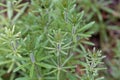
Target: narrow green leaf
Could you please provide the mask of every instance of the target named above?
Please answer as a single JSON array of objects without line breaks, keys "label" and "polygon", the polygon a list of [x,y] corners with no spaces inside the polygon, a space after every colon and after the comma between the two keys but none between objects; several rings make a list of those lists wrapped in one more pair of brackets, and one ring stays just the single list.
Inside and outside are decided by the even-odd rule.
[{"label": "narrow green leaf", "polygon": [[67,55],[69,53],[66,52],[61,50],[60,52],[63,54]]},{"label": "narrow green leaf", "polygon": [[46,75],[48,75],[56,72],[58,70],[56,69],[53,70],[45,74]]},{"label": "narrow green leaf", "polygon": [[82,11],[78,16],[78,21],[79,21],[83,18],[84,14],[84,11]]},{"label": "narrow green leaf", "polygon": [[85,32],[83,31],[87,30],[92,27],[92,25],[96,22],[90,22],[90,23],[84,26],[80,29],[79,28],[79,32]]},{"label": "narrow green leaf", "polygon": [[32,80],[28,77],[18,77],[20,78],[16,78],[15,80]]},{"label": "narrow green leaf", "polygon": [[47,68],[48,69],[55,68],[55,66],[45,63],[41,62],[42,63],[35,63],[41,67]]},{"label": "narrow green leaf", "polygon": [[0,66],[1,65],[7,64],[12,62],[12,60],[10,60],[6,61],[0,62]]},{"label": "narrow green leaf", "polygon": [[32,78],[33,77],[34,69],[34,65],[33,63],[30,69],[30,77]]},{"label": "narrow green leaf", "polygon": [[87,41],[82,41],[82,43],[89,45],[94,46],[94,43]]},{"label": "narrow green leaf", "polygon": [[73,55],[72,53],[64,62],[62,65],[63,66],[70,60]]},{"label": "narrow green leaf", "polygon": [[1,9],[0,14],[6,12],[8,10],[6,9],[3,10],[2,11]]},{"label": "narrow green leaf", "polygon": [[7,14],[10,21],[13,15],[13,13],[12,2],[8,0],[7,3]]},{"label": "narrow green leaf", "polygon": [[40,61],[45,60],[53,57],[53,55],[49,55],[51,56],[46,56],[41,58],[41,59],[38,60]]},{"label": "narrow green leaf", "polygon": [[24,64],[16,68],[15,68],[13,72],[15,72],[29,65],[31,63],[26,63],[28,64]]},{"label": "narrow green leaf", "polygon": [[0,6],[7,7],[5,4],[1,3],[0,2]]},{"label": "narrow green leaf", "polygon": [[91,34],[79,33],[81,34],[77,34],[81,37],[85,37],[83,38],[91,37]]},{"label": "narrow green leaf", "polygon": [[78,67],[76,66],[69,66],[65,67],[62,68],[66,69],[70,69]]},{"label": "narrow green leaf", "polygon": [[14,66],[14,62],[13,61],[9,68],[7,72],[8,74],[11,70],[12,72],[12,70]]},{"label": "narrow green leaf", "polygon": [[26,2],[24,6],[17,15],[13,18],[12,23],[15,23],[19,17],[23,14],[28,5],[28,2],[27,4]]}]

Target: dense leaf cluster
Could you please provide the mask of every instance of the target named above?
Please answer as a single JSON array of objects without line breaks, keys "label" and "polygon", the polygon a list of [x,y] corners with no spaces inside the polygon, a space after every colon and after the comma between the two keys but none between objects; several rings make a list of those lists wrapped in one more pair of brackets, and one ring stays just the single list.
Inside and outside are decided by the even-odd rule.
[{"label": "dense leaf cluster", "polygon": [[[13,0],[6,0],[6,4],[2,3],[0,3],[1,6],[6,7],[0,13],[5,16],[0,16],[2,21],[0,23],[0,29],[1,27],[0,34],[0,72],[1,80],[5,80],[5,75],[9,75],[8,79],[6,80],[68,80],[66,79],[73,80],[100,80],[104,78],[98,78],[98,71],[103,69],[105,69],[98,66],[102,63],[103,56],[102,58],[101,53],[101,52],[94,49],[93,52],[89,51],[90,50],[87,51],[84,45],[93,45],[93,43],[89,42],[88,39],[91,35],[93,32],[91,29],[94,23],[95,22],[85,23],[84,16],[84,12],[77,12],[76,9],[76,0],[31,0],[31,4],[27,3],[21,3],[22,0],[15,1]],[[76,70],[77,66],[82,66],[81,72],[83,72],[82,74],[78,74]],[[28,6],[29,7],[28,11],[24,12]],[[4,12],[6,11],[7,15],[6,17]]]}]

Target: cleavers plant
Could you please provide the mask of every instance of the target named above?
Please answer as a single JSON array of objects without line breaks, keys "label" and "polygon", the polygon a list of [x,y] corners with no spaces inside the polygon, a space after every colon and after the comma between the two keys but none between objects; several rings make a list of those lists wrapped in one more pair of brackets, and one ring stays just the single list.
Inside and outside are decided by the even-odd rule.
[{"label": "cleavers plant", "polygon": [[[76,7],[76,0],[31,0],[30,3],[21,3],[22,0],[6,0],[5,4],[1,2],[0,5],[1,6],[5,7],[1,12],[0,16],[3,21],[0,25],[1,30],[0,31],[0,73],[0,79],[3,80],[57,80],[102,80],[103,78],[104,77],[100,77],[98,71],[106,68],[100,66],[102,63],[102,59],[105,57],[101,55],[101,51],[96,51],[95,48],[91,51],[87,49],[86,49],[85,45],[95,45],[87,40],[90,38],[93,32],[91,29],[94,23],[95,22],[91,22],[87,24],[85,23],[85,19],[83,20],[84,16],[84,12],[77,12]],[[76,70],[76,69],[78,65],[83,67],[79,70],[81,70],[82,74],[78,74]],[[3,16],[1,15],[4,15],[7,10],[7,15]],[[26,10],[27,6],[29,8],[27,12]],[[6,79],[5,75],[9,75]],[[16,15],[15,11],[17,11]]]}]

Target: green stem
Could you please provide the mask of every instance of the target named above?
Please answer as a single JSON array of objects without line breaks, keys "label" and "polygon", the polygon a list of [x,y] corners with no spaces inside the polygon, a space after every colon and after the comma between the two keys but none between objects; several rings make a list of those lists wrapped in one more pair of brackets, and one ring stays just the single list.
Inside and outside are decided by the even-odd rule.
[{"label": "green stem", "polygon": [[12,2],[8,0],[7,3],[7,13],[10,24],[11,22],[11,21],[13,14]]},{"label": "green stem", "polygon": [[60,70],[59,68],[57,75],[57,80],[60,80]]},{"label": "green stem", "polygon": [[58,67],[58,71],[57,76],[57,80],[60,80],[60,73],[62,64],[60,63],[62,63],[61,60],[60,48],[59,50],[60,46],[61,48],[60,43],[58,43],[58,53],[57,51],[58,55],[57,57]]}]

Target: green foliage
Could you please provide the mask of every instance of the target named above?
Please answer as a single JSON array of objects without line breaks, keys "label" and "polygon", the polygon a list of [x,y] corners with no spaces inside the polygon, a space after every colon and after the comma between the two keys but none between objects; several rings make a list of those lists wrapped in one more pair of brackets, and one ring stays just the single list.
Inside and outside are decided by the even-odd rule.
[{"label": "green foliage", "polygon": [[[117,43],[116,48],[113,49],[113,50],[115,54],[114,59],[112,61],[115,66],[112,66],[112,63],[109,63],[109,64],[111,67],[111,71],[112,71],[111,75],[116,79],[119,79],[120,77],[120,72],[117,71],[118,70],[119,70],[120,63],[119,65],[120,59],[120,53],[119,55],[120,51],[120,40],[118,40]],[[115,73],[117,72],[117,74]]]},{"label": "green foliage", "polygon": [[[119,63],[120,49],[119,35],[120,25],[115,23],[119,22],[120,16],[119,11],[120,13],[120,10],[116,7],[120,5],[120,3],[118,1],[114,0],[77,0],[78,5],[77,8],[78,11],[83,10],[84,10],[86,21],[90,21],[92,20],[96,21],[94,25],[93,31],[95,31],[95,37],[92,38],[94,39],[98,39],[96,40],[95,40],[96,46],[97,46],[102,49],[103,53],[107,56],[105,60],[104,58],[104,62],[105,62],[108,69],[109,70],[104,71],[104,72],[106,76],[105,80],[118,80],[120,79],[120,75],[119,71],[118,71],[120,67]],[[100,38],[100,42],[98,38],[98,36]],[[97,38],[95,38],[96,36],[97,34]],[[114,37],[116,38],[113,38]]]},{"label": "green foliage", "polygon": [[[107,33],[108,30],[119,29],[120,29],[119,26],[116,26],[108,24],[108,22],[111,22],[118,19],[119,18],[120,18],[119,12],[116,11],[110,8],[109,7],[111,3],[114,3],[114,0],[77,0],[78,3],[77,10],[84,10],[85,12],[86,19],[87,21],[94,20],[97,22],[94,24],[94,28],[93,30],[97,33],[99,33],[100,37],[100,44],[102,48],[104,45],[104,44],[109,43],[109,37]],[[105,19],[104,18],[104,13],[105,13],[109,14],[107,16],[107,20]]]},{"label": "green foliage", "polygon": [[[95,45],[87,40],[93,34],[92,27],[94,23],[94,21],[89,23],[88,24],[83,21],[83,18],[84,12],[77,12],[76,9],[76,0],[70,0],[72,1],[66,0],[32,0],[27,13],[24,13],[25,9],[28,7],[28,3],[21,3],[22,0],[14,1],[16,0],[6,0],[6,4],[0,3],[0,5],[6,7],[5,9],[1,10],[2,15],[4,15],[5,10],[7,13],[7,17],[3,16],[0,16],[2,18],[0,18],[3,22],[0,23],[0,29],[1,27],[0,34],[0,73],[1,79],[5,80],[5,79],[4,75],[8,74],[10,75],[8,79],[6,80],[68,80],[66,79],[73,80],[100,80],[104,78],[99,77],[98,73],[99,71],[105,69],[100,66],[102,62],[103,56],[102,58],[101,53],[102,52],[93,50],[93,52],[89,51],[90,50],[87,51],[84,45]],[[81,65],[81,66],[85,67],[82,69],[85,73],[81,75],[77,74],[75,70],[77,67],[77,65]],[[18,11],[15,16],[14,13],[15,11]],[[80,60],[83,59],[85,60]]]}]

